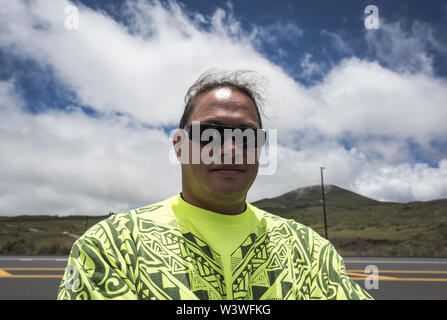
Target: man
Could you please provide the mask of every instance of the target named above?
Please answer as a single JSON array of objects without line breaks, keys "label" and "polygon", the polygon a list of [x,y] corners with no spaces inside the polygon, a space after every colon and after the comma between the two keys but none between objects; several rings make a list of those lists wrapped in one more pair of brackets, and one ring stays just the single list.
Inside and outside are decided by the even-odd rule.
[{"label": "man", "polygon": [[[259,151],[264,141],[259,106],[262,102],[255,74],[248,71],[223,72],[211,71],[204,74],[188,91],[185,110],[179,125],[179,130],[173,141],[177,156],[182,163],[182,193],[161,202],[112,216],[91,228],[74,243],[59,291],[57,299],[316,299],[372,299],[369,295],[347,276],[343,261],[331,244],[309,228],[296,222],[270,214],[247,203],[246,196],[257,175]],[[229,130],[246,134],[238,143],[235,135],[229,137],[221,134]],[[257,153],[253,161],[248,161],[250,152]],[[203,161],[208,156],[214,161]],[[201,159],[196,161],[198,151]]]}]

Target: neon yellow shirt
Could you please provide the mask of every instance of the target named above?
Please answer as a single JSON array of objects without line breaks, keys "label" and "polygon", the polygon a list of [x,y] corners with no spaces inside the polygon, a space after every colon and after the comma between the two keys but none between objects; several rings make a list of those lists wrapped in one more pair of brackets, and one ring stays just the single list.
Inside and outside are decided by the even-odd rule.
[{"label": "neon yellow shirt", "polygon": [[225,215],[199,208],[188,203],[179,194],[164,201],[109,217],[91,228],[73,244],[66,270],[58,291],[58,299],[236,299],[371,299],[370,295],[347,276],[343,261],[331,243],[309,228],[293,221],[273,215],[246,203],[246,211],[236,215]]}]

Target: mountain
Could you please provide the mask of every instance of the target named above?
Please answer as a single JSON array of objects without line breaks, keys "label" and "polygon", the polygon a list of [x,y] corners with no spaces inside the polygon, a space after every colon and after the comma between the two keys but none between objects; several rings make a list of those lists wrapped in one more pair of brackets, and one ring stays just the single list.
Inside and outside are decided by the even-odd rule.
[{"label": "mountain", "polygon": [[436,202],[434,203],[439,202],[447,202],[447,198],[445,199],[437,199],[429,201],[430,202]]},{"label": "mountain", "polygon": [[[434,201],[402,203],[377,201],[334,185],[325,185],[325,192],[328,238],[342,256],[422,256],[427,257],[432,256],[447,257],[447,201],[440,199]],[[287,219],[292,219],[301,224],[309,227],[324,237],[326,230],[324,224],[321,188],[320,184],[293,190],[277,197],[257,201],[252,204],[271,213]]]},{"label": "mountain", "polygon": [[[377,201],[334,185],[325,185],[328,238],[342,256],[370,256],[375,257],[386,256],[447,257],[447,201],[440,199],[424,202],[398,203]],[[0,254],[43,254],[68,254],[76,237],[84,233],[87,228],[107,217],[75,216],[60,217],[54,216],[28,216],[0,217]],[[322,236],[326,234],[321,199],[321,185],[296,189],[274,198],[261,200],[251,203],[259,208],[287,219],[292,219],[301,224],[309,227]]]},{"label": "mountain", "polygon": [[[252,204],[264,210],[280,209],[303,208],[322,205],[322,200],[321,185],[315,185],[306,187],[298,188],[277,197],[263,199],[255,202]],[[327,206],[349,208],[382,204],[382,202],[368,198],[359,194],[353,192],[334,185],[325,185],[325,198]]]}]

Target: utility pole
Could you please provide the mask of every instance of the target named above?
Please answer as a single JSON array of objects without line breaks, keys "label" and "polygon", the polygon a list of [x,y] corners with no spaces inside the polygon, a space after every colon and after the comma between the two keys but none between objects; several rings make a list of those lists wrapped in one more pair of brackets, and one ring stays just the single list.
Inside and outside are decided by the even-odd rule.
[{"label": "utility pole", "polygon": [[18,216],[18,225],[16,237],[19,237],[21,231],[21,227],[22,221],[20,220],[22,220],[21,216]]},{"label": "utility pole", "polygon": [[437,236],[439,243],[439,250],[441,254],[443,253],[444,249],[444,243],[442,235],[440,231],[440,229],[439,216],[437,210],[434,214],[435,225],[437,232]]},{"label": "utility pole", "polygon": [[87,230],[88,222],[88,216],[85,216],[84,223],[84,234]]},{"label": "utility pole", "polygon": [[323,206],[324,224],[325,234],[325,238],[328,239],[327,225],[326,214],[326,210],[325,195],[324,186],[323,173],[323,169],[325,169],[325,167],[320,167],[321,177],[321,182],[322,198]]}]

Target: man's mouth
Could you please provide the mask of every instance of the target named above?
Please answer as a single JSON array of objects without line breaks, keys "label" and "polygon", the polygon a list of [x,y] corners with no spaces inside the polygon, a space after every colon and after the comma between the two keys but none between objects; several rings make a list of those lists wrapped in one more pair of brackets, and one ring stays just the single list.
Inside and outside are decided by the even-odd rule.
[{"label": "man's mouth", "polygon": [[228,175],[235,175],[240,174],[246,171],[246,168],[242,166],[234,165],[218,165],[220,166],[215,166],[210,169],[211,172],[213,172]]}]

